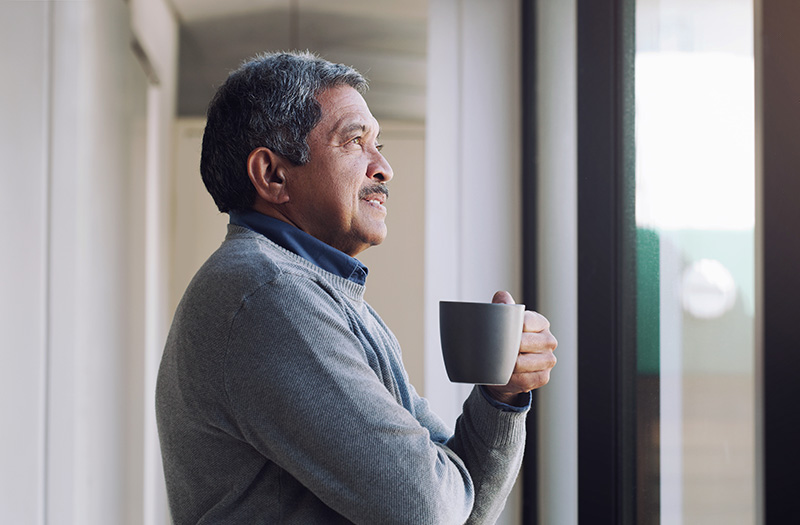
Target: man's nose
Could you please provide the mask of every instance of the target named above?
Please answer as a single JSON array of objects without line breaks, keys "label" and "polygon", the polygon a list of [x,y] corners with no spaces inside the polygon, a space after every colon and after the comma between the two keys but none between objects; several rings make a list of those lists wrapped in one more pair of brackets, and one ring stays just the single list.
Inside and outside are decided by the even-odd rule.
[{"label": "man's nose", "polygon": [[393,171],[389,163],[376,147],[373,153],[373,159],[370,166],[369,178],[385,183],[390,181],[393,176]]}]

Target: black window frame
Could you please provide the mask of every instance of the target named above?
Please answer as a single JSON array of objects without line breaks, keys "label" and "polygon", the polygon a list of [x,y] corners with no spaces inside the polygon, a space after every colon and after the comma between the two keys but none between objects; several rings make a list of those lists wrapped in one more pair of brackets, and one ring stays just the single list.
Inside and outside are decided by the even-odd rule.
[{"label": "black window frame", "polygon": [[[522,301],[528,309],[537,310],[538,294],[538,261],[537,238],[538,223],[537,216],[538,182],[537,167],[538,162],[536,92],[537,76],[536,71],[537,37],[536,22],[537,0],[528,0],[521,3],[521,70],[522,156],[521,169],[522,183],[521,187],[522,253]],[[522,502],[523,523],[537,523],[539,508],[538,452],[539,442],[538,435],[537,414],[533,413],[527,418],[526,425],[527,436],[522,474],[522,484],[525,495]],[[538,395],[534,390],[533,401],[535,406]]]},{"label": "black window frame", "polygon": [[757,194],[760,222],[756,252],[761,258],[760,273],[756,276],[761,285],[761,328],[758,341],[757,370],[762,409],[760,434],[761,448],[761,484],[759,497],[765,524],[800,523],[800,508],[797,504],[797,473],[800,469],[800,410],[796,409],[800,401],[800,331],[797,326],[800,315],[800,140],[800,35],[796,28],[800,19],[800,4],[794,0],[756,0],[755,32],[756,38],[756,112],[757,134]]},{"label": "black window frame", "polygon": [[578,282],[578,515],[580,523],[619,525],[636,523],[636,262],[634,114],[635,0],[577,0],[577,18]]}]

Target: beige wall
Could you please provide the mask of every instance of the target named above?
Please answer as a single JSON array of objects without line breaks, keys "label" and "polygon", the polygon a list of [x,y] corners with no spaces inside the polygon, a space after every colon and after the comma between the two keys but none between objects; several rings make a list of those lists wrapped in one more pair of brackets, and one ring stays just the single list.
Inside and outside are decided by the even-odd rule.
[{"label": "beige wall", "polygon": [[185,290],[194,274],[223,240],[227,230],[228,215],[219,212],[202,182],[200,174],[200,156],[205,119],[195,118],[183,118],[176,120],[174,128],[174,141],[173,188],[170,215],[170,247],[169,314],[171,318]]},{"label": "beige wall", "polygon": [[390,195],[387,219],[388,234],[385,242],[362,253],[359,258],[369,269],[366,298],[382,317],[397,337],[403,350],[403,360],[412,383],[419,392],[424,396],[424,332],[423,328],[424,272],[424,183],[425,179],[424,158],[424,128],[420,125],[413,125],[383,121],[381,125],[381,140],[385,145],[384,154],[393,168],[394,176],[390,184]]}]

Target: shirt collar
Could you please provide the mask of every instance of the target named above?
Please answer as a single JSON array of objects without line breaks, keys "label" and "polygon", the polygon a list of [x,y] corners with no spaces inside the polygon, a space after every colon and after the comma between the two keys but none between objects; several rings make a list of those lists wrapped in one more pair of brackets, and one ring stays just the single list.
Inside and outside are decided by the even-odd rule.
[{"label": "shirt collar", "polygon": [[247,228],[263,235],[280,246],[302,257],[329,272],[361,285],[365,285],[368,269],[360,261],[334,248],[301,230],[293,225],[283,221],[260,213],[253,210],[229,211],[230,223]]}]

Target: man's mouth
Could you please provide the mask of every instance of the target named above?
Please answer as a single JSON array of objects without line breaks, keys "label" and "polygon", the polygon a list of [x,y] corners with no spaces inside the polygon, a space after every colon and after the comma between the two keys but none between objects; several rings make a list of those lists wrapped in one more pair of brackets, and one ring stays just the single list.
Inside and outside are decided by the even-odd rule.
[{"label": "man's mouth", "polygon": [[386,200],[385,196],[381,195],[376,195],[372,194],[363,199],[371,203],[383,205],[384,204]]},{"label": "man's mouth", "polygon": [[361,189],[360,194],[361,199],[366,201],[372,205],[378,206],[382,208],[388,197],[388,188],[383,185],[375,185],[367,187]]}]

